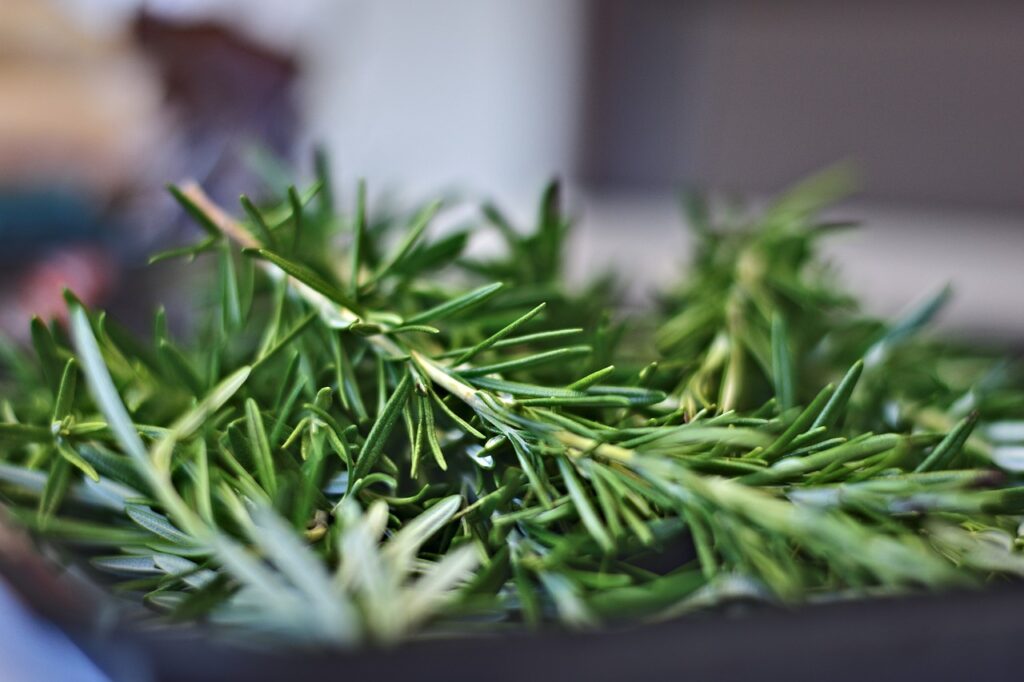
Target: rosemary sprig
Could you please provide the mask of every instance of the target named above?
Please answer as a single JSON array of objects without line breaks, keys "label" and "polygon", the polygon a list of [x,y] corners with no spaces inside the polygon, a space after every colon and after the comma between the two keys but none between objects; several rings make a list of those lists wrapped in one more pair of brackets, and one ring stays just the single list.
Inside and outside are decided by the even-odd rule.
[{"label": "rosemary sprig", "polygon": [[575,295],[559,280],[568,226],[555,184],[544,191],[535,231],[518,231],[490,204],[482,216],[506,241],[505,256],[483,262],[462,257],[468,232],[430,239],[428,227],[442,205],[429,203],[406,219],[369,217],[362,183],[352,219],[339,215],[320,159],[321,179],[306,193],[291,188],[277,205],[259,207],[243,195],[238,220],[189,182],[171,192],[206,233],[204,240],[171,256],[216,252],[218,293],[192,343],[176,343],[158,312],[153,340],[137,337],[72,299],[69,331],[32,321],[33,361],[14,348],[0,416],[0,496],[13,515],[71,562],[87,562],[116,591],[133,594],[165,620],[215,622],[226,632],[265,632],[326,642],[388,641],[422,632],[562,624],[580,628],[623,619],[666,617],[735,597],[738,583],[749,597],[797,602],[835,594],[872,594],[967,585],[1024,573],[1017,534],[1024,505],[1014,454],[1024,441],[1022,382],[1005,365],[919,334],[948,295],[941,294],[893,324],[865,317],[815,258],[815,244],[825,230],[814,215],[844,184],[841,175],[826,173],[783,197],[760,216],[718,226],[700,201],[688,204],[700,247],[685,280],[664,297],[660,310],[627,324],[617,310],[613,279],[603,277]]}]

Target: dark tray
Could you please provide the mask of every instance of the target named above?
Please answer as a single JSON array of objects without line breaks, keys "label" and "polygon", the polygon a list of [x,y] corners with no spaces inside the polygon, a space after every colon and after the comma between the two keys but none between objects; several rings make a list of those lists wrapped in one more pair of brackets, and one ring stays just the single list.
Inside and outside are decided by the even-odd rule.
[{"label": "dark tray", "polygon": [[0,573],[38,615],[60,626],[115,680],[152,680],[156,682],[355,680],[406,680],[410,682],[479,680],[483,682],[605,680],[767,680],[842,682],[848,680],[1024,680],[1024,585],[1012,584],[984,591],[854,601],[790,609],[762,608],[740,614],[718,613],[694,615],[658,625],[587,634],[561,632],[416,641],[387,649],[353,651],[295,650],[271,651],[219,642],[202,634],[146,635],[115,628],[98,637],[92,615],[95,604],[61,580],[23,535],[0,522]]}]

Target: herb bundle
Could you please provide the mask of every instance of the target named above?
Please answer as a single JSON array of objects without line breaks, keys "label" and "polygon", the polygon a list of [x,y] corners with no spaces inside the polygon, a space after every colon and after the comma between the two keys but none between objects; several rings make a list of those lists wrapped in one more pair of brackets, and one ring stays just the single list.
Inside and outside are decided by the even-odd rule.
[{"label": "herb bundle", "polygon": [[158,256],[215,257],[216,283],[194,343],[176,342],[161,311],[147,340],[69,296],[69,328],[32,321],[33,359],[10,346],[0,429],[0,494],[9,513],[70,562],[105,576],[113,591],[150,608],[130,612],[143,623],[211,623],[231,631],[335,643],[386,642],[423,632],[463,632],[561,623],[572,628],[665,617],[739,598],[786,602],[974,585],[1024,574],[1018,538],[1024,495],[1016,474],[1024,435],[1024,387],[1006,363],[919,334],[947,297],[944,291],[893,324],[863,315],[816,256],[816,242],[833,227],[815,217],[841,191],[842,179],[828,172],[793,190],[757,216],[735,214],[719,225],[697,198],[686,203],[699,248],[685,280],[661,298],[657,311],[623,319],[610,277],[571,292],[560,278],[568,228],[556,184],[544,192],[534,229],[519,231],[492,205],[483,207],[481,229],[497,230],[506,246],[498,258],[465,257],[468,230],[427,238],[440,203],[427,204],[410,216],[372,219],[362,184],[351,212],[339,213],[322,164],[320,178],[308,192],[291,189],[278,205],[258,207],[244,196],[236,219],[190,184],[170,190],[207,236],[197,245]]}]

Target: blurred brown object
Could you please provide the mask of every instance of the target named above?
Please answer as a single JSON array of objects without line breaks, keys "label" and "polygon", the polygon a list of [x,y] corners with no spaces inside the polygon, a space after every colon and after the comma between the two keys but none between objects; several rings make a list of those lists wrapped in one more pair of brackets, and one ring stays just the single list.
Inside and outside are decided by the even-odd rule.
[{"label": "blurred brown object", "polygon": [[293,54],[266,45],[241,32],[239,26],[197,16],[169,16],[143,11],[136,17],[132,28],[136,41],[159,73],[166,92],[167,104],[183,137],[184,154],[190,161],[183,175],[198,177],[220,200],[233,201],[241,191],[252,193],[256,179],[248,152],[257,147],[285,163],[291,159],[298,127],[294,90],[301,66]]},{"label": "blurred brown object", "polygon": [[162,138],[163,127],[161,85],[126,34],[96,35],[83,30],[47,0],[4,0],[0,25],[0,89],[4,101],[0,109],[0,185],[19,186],[66,184],[104,195],[133,183],[144,168],[147,157]]},{"label": "blurred brown object", "polygon": [[170,102],[187,110],[191,121],[210,122],[231,120],[247,129],[263,129],[271,118],[280,118],[276,126],[290,129],[295,117],[292,111],[291,90],[298,73],[298,65],[293,56],[260,44],[227,26],[203,21],[173,20],[143,12],[134,21],[134,32],[138,43],[161,73]]}]

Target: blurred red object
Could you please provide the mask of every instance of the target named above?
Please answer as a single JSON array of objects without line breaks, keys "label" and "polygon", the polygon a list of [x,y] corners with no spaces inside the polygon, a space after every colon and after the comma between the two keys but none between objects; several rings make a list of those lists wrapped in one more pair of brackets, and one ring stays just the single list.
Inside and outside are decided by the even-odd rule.
[{"label": "blurred red object", "polygon": [[26,321],[35,315],[47,321],[55,319],[65,323],[67,314],[67,307],[63,295],[65,289],[73,291],[78,298],[88,305],[97,304],[116,286],[117,269],[110,255],[98,247],[79,246],[50,252],[46,256],[30,265],[21,275],[13,289],[13,295],[3,302],[3,327],[11,331],[18,337],[27,337],[28,329]]}]

